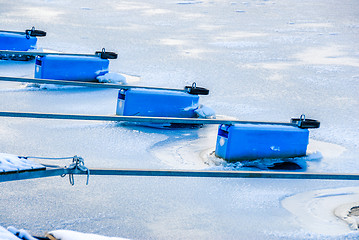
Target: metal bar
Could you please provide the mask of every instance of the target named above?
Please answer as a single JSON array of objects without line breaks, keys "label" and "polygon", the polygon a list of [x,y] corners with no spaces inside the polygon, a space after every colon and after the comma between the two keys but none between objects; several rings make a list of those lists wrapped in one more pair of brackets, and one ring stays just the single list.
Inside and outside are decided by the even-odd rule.
[{"label": "metal bar", "polygon": [[98,54],[84,54],[68,53],[64,53],[48,52],[44,52],[26,51],[20,51],[4,50],[0,50],[0,54],[18,55],[36,56],[54,55],[59,56],[64,56],[62,55],[69,56],[85,56],[92,57],[101,56]]},{"label": "metal bar", "polygon": [[[334,180],[359,180],[359,174],[350,174],[328,173],[314,173],[292,172],[274,172],[252,171],[210,171],[182,170],[153,170],[131,169],[90,169],[90,175],[109,175],[132,176],[152,176],[175,177],[198,177],[221,178],[265,178],[288,179],[311,179]],[[80,172],[80,174],[88,174],[85,172]]]},{"label": "metal bar", "polygon": [[[207,178],[254,178],[287,179],[300,179],[323,180],[359,180],[359,174],[355,173],[314,173],[292,172],[274,172],[252,171],[209,171],[203,170],[199,171],[193,170],[161,170],[156,169],[152,170],[138,169],[89,169],[90,175],[105,176],[121,176],[156,177],[184,177]],[[61,168],[59,169],[51,169],[32,171],[26,171],[14,173],[0,173],[0,182],[15,181],[20,180],[59,176],[65,174],[87,175],[87,172],[81,171],[77,169],[74,170]]]},{"label": "metal bar", "polygon": [[78,120],[103,121],[116,121],[139,122],[162,123],[169,123],[192,124],[225,124],[229,125],[238,124],[258,124],[273,125],[277,125],[298,126],[294,123],[276,122],[243,121],[239,120],[211,119],[185,118],[158,117],[131,116],[121,116],[91,115],[71,114],[49,113],[20,112],[0,111],[0,117],[9,117],[32,118],[57,119]]},{"label": "metal bar", "polygon": [[16,31],[2,30],[0,30],[0,32],[11,33],[19,34],[22,35],[26,35],[26,34],[25,30],[24,32]]},{"label": "metal bar", "polygon": [[101,88],[122,89],[130,89],[132,88],[145,89],[164,90],[173,91],[188,92],[184,89],[163,88],[161,87],[147,87],[143,86],[125,85],[113,84],[105,83],[107,84],[101,83],[92,82],[70,81],[63,80],[41,79],[30,78],[10,77],[6,77],[0,76],[0,81],[22,82],[36,83],[43,84],[52,84],[63,85],[80,86],[84,87]]}]

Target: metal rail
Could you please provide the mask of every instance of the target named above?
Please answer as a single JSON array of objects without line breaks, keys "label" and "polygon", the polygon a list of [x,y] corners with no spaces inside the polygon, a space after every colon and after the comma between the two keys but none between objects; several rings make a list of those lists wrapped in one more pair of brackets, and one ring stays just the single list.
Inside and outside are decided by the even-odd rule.
[{"label": "metal rail", "polygon": [[296,123],[277,122],[271,122],[249,121],[236,120],[216,119],[210,119],[188,118],[182,118],[160,117],[155,117],[133,116],[121,116],[113,115],[115,116],[97,115],[68,114],[52,113],[42,113],[26,112],[22,112],[0,111],[0,117],[7,117],[30,118],[57,119],[76,120],[104,121],[112,121],[119,122],[117,121],[136,122],[164,123],[194,124],[225,124],[229,125],[238,124],[276,125],[282,125],[299,127]]},{"label": "metal rail", "polygon": [[23,32],[19,31],[3,30],[0,30],[0,32],[9,33],[19,34],[22,35],[26,35],[26,33],[24,30]]},{"label": "metal rail", "polygon": [[[274,172],[252,171],[209,171],[203,170],[199,171],[193,170],[154,170],[132,169],[90,169],[91,175],[105,175],[138,176],[153,176],[176,177],[199,177],[222,178],[266,178],[289,179],[312,179],[335,180],[359,180],[359,174],[327,173],[315,173],[293,172]],[[81,172],[78,174],[86,174],[86,172]]]},{"label": "metal rail", "polygon": [[[318,173],[296,172],[277,172],[249,171],[214,171],[202,170],[198,171],[194,170],[160,170],[156,169],[152,170],[144,169],[89,169],[91,175],[104,176],[126,176],[159,177],[182,177],[205,178],[259,178],[282,179],[301,179],[324,180],[359,180],[359,174],[355,173]],[[57,169],[51,169],[31,171],[25,171],[9,173],[0,173],[0,182],[14,181],[19,180],[31,179],[48,177],[59,176],[66,174],[87,175],[87,172],[76,169],[55,168]]]},{"label": "metal rail", "polygon": [[115,84],[105,83],[90,82],[74,81],[61,80],[43,79],[30,78],[12,77],[8,77],[0,76],[0,81],[21,82],[35,83],[42,84],[49,84],[64,85],[79,86],[83,87],[100,88],[121,89],[129,89],[133,88],[142,89],[147,89],[162,90],[173,91],[188,92],[187,90],[183,89],[166,88],[160,87],[148,87],[144,86],[126,85]]},{"label": "metal rail", "polygon": [[46,32],[44,31],[35,29],[35,27],[30,28],[32,29],[28,29],[23,32],[17,31],[1,30],[0,29],[0,34],[1,32],[6,33],[10,33],[22,35],[26,35],[27,38],[31,36],[32,37],[42,37],[46,36]]},{"label": "metal rail", "polygon": [[60,56],[81,56],[96,57],[100,55],[98,54],[86,54],[68,53],[64,53],[48,52],[44,52],[26,51],[20,51],[4,50],[0,50],[0,54],[17,55],[37,56],[53,55]]}]

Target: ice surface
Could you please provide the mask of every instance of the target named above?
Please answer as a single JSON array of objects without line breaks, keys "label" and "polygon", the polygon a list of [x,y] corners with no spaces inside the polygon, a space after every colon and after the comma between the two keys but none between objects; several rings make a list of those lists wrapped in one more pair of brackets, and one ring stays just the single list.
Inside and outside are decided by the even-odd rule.
[{"label": "ice surface", "polygon": [[[201,97],[201,103],[213,109],[217,115],[226,115],[242,120],[271,121],[287,121],[304,113],[309,118],[321,120],[321,129],[310,130],[310,155],[305,160],[307,172],[359,172],[357,161],[359,153],[359,100],[358,1],[308,1],[225,1],[145,1],[141,0],[125,1],[45,1],[35,0],[30,1],[4,1],[0,3],[0,18],[3,29],[22,30],[34,26],[47,32],[47,36],[38,40],[38,47],[64,52],[91,53],[103,48],[118,53],[118,60],[111,60],[111,72],[129,74],[138,85],[181,88],[194,82],[210,90],[210,95]],[[357,181],[284,180],[264,179],[237,179],[122,177],[90,177],[90,185],[86,187],[84,177],[75,176],[77,185],[71,187],[66,178],[51,178],[1,183],[0,225],[24,228],[37,235],[53,229],[63,229],[136,239],[357,239],[359,232],[353,232],[343,223],[328,216],[327,209],[306,205],[309,209],[315,209],[315,216],[307,210],[299,217],[282,206],[281,200],[307,192],[307,197],[301,204],[318,203],[312,192],[339,189],[342,194],[350,193],[350,187],[357,187]],[[206,126],[202,128],[173,130],[149,128],[118,123],[0,118],[0,151],[20,155],[48,156],[57,157],[78,155],[84,157],[87,167],[126,168],[154,168],[240,170],[243,166],[228,165],[213,155],[217,126]],[[34,90],[17,83],[0,82],[0,101],[2,111],[26,111],[109,115],[115,114],[118,90],[78,88],[66,88]],[[26,62],[0,61],[1,76],[34,77],[34,61]],[[335,196],[330,206],[345,204],[345,199]],[[334,233],[320,231],[326,227],[341,230]],[[322,221],[316,220],[316,216],[329,217]]]}]

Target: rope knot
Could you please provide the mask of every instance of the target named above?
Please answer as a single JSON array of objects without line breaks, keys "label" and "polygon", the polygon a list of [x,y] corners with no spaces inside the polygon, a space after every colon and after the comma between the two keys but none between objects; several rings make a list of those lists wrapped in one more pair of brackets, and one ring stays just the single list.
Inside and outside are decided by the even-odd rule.
[{"label": "rope knot", "polygon": [[[74,171],[78,170],[78,171],[82,172],[86,172],[87,174],[87,178],[86,185],[88,185],[90,173],[90,170],[86,167],[84,163],[84,159],[82,157],[75,155],[72,159],[72,164],[71,164],[67,167],[66,165],[65,169],[66,169]],[[74,178],[73,173],[68,173],[69,177],[70,184],[73,185],[74,185]],[[63,177],[67,174],[63,174],[62,177]]]}]

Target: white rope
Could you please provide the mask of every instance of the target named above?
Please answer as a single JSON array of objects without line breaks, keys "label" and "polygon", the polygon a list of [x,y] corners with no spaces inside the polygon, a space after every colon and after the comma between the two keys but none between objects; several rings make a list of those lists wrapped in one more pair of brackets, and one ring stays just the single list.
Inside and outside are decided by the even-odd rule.
[{"label": "white rope", "polygon": [[[76,155],[72,157],[57,157],[59,158],[53,157],[48,157],[28,156],[19,156],[19,158],[30,159],[28,158],[34,159],[53,160],[65,160],[72,159],[72,164],[68,165],[70,166],[65,166],[65,169],[74,170],[78,169],[77,170],[88,173],[87,174],[87,179],[86,184],[87,186],[89,182],[90,170],[85,166],[84,161],[84,159],[81,157]],[[74,178],[73,174],[68,174],[69,176],[69,180],[71,185],[74,185]],[[64,174],[60,176],[65,178],[66,174]],[[61,166],[57,166],[55,167],[59,167]]]},{"label": "white rope", "polygon": [[30,156],[19,156],[19,158],[30,159],[28,158],[37,159],[52,160],[63,160],[72,159],[75,157],[62,157],[58,158],[52,157],[46,157]]},{"label": "white rope", "polygon": [[[72,159],[73,159],[73,163],[68,166],[69,167],[65,166],[65,169],[73,170],[77,170],[76,169],[83,172],[87,172],[87,178],[86,185],[88,185],[90,173],[90,171],[84,164],[84,160],[82,157],[78,157],[76,154]],[[71,185],[74,185],[74,177],[72,173],[67,175],[69,175],[69,180]],[[66,175],[66,174],[61,175],[61,177],[67,176]]]}]

